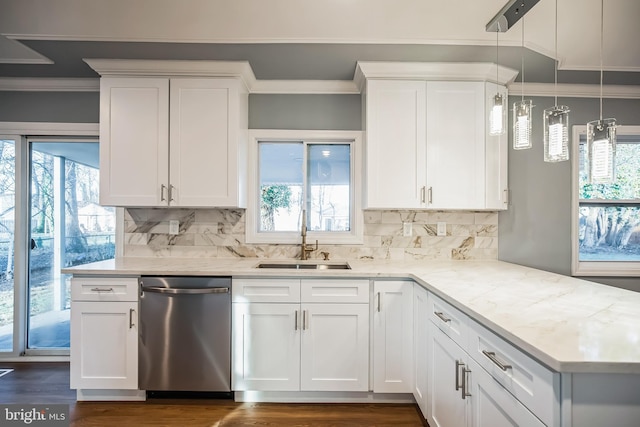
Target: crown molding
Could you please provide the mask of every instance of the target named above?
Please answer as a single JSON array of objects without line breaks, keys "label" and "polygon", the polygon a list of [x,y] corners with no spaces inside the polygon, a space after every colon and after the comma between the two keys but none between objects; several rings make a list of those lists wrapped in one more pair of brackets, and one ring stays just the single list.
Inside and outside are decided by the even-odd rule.
[{"label": "crown molding", "polygon": [[[524,83],[524,94],[527,96],[535,96],[552,97],[557,96],[562,97],[585,98],[600,98],[600,86],[591,84],[558,84],[557,87],[552,83]],[[603,85],[602,90],[602,98],[631,99],[640,99],[640,86],[634,85]],[[508,85],[509,92],[513,96],[522,93],[523,85],[515,82]]]},{"label": "crown molding", "polygon": [[366,79],[414,79],[460,81],[485,81],[505,85],[513,82],[518,74],[517,70],[499,65],[497,69],[495,63],[453,63],[431,62],[408,62],[358,61],[354,76],[354,80],[361,91]]},{"label": "crown molding", "polygon": [[0,91],[25,91],[48,92],[98,92],[100,87],[98,78],[24,78],[0,77]]},{"label": "crown molding", "polygon": [[105,59],[87,59],[82,60],[101,76],[149,76],[180,77],[184,76],[195,77],[222,77],[239,78],[248,90],[255,86],[256,78],[248,61],[222,61],[200,60],[137,60]]}]

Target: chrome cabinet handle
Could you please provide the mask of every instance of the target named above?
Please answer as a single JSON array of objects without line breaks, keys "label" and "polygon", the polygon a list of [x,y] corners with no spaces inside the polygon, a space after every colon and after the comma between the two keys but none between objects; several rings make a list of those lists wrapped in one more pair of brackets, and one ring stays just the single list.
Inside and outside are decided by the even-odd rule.
[{"label": "chrome cabinet handle", "polygon": [[426,187],[424,186],[422,187],[421,188],[421,203],[425,203],[426,201]]},{"label": "chrome cabinet handle", "polygon": [[508,189],[504,189],[503,191],[504,195],[504,199],[503,203],[506,204],[508,204],[509,200],[509,191]]},{"label": "chrome cabinet handle", "polygon": [[133,314],[135,311],[134,309],[130,309],[129,312],[129,329],[132,329],[134,325],[133,320]]},{"label": "chrome cabinet handle", "polygon": [[377,312],[380,312],[381,310],[381,294],[379,291],[377,294]]},{"label": "chrome cabinet handle", "polygon": [[456,391],[460,390],[461,386],[460,385],[460,374],[459,376],[460,371],[460,367],[464,367],[464,363],[462,363],[457,360],[455,362],[455,389]]},{"label": "chrome cabinet handle", "polygon": [[100,288],[96,287],[91,289],[92,292],[113,292],[113,288]]},{"label": "chrome cabinet handle", "polygon": [[165,201],[166,200],[165,195],[165,191],[167,187],[163,184],[161,184],[161,201]]},{"label": "chrome cabinet handle", "polygon": [[443,312],[434,312],[434,314],[444,322],[451,322],[452,319],[446,317]]},{"label": "chrome cabinet handle", "polygon": [[298,329],[298,310],[295,310],[295,317],[294,330],[297,331]]},{"label": "chrome cabinet handle", "polygon": [[471,393],[468,393],[467,388],[468,383],[467,382],[467,374],[471,373],[471,370],[467,369],[466,369],[463,364],[462,373],[462,378],[461,393],[461,397],[463,400],[471,396]]},{"label": "chrome cabinet handle", "polygon": [[170,184],[168,187],[168,201],[170,202],[174,201],[173,195],[173,191],[175,188],[174,186]]},{"label": "chrome cabinet handle", "polygon": [[501,370],[506,371],[509,369],[512,369],[512,365],[506,364],[502,362],[496,357],[495,352],[489,352],[485,350],[482,350],[482,353],[501,369]]},{"label": "chrome cabinet handle", "polygon": [[432,202],[433,191],[432,187],[429,187],[428,192],[428,203],[431,204]]}]

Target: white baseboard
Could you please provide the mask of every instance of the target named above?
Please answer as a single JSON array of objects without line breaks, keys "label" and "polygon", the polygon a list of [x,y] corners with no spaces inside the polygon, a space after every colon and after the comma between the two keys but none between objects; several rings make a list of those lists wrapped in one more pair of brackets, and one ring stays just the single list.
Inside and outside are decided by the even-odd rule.
[{"label": "white baseboard", "polygon": [[266,402],[289,403],[416,403],[411,393],[400,393],[396,394],[388,393],[356,392],[280,392],[274,391],[270,392],[258,391],[235,391],[234,398],[236,402]]}]

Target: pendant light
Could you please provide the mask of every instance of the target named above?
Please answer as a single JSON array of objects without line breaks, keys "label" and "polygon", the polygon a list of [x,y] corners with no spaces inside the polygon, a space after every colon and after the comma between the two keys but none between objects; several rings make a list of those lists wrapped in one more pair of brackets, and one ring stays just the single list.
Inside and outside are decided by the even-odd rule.
[{"label": "pendant light", "polygon": [[588,122],[587,124],[588,170],[588,178],[590,183],[597,184],[605,184],[615,182],[615,161],[616,139],[616,118],[603,119],[602,109],[603,89],[603,55],[604,5],[604,0],[601,0],[600,69],[600,111],[599,120]]},{"label": "pendant light", "polygon": [[[489,134],[493,136],[501,135],[505,133],[507,118],[506,96],[504,96],[497,91],[492,100],[490,113],[489,116]],[[499,23],[496,27],[496,84],[498,84],[498,77],[499,68],[498,56],[499,44],[498,45]]]},{"label": "pendant light", "polygon": [[532,148],[531,131],[532,133],[532,100],[524,100],[524,83],[525,79],[524,56],[524,25],[525,21],[523,16],[522,21],[522,45],[521,68],[521,100],[513,103],[513,149],[517,150],[528,149]]},{"label": "pendant light", "polygon": [[569,107],[558,105],[557,98],[557,66],[558,62],[557,45],[558,21],[558,2],[556,0],[555,5],[555,57],[554,82],[554,91],[555,105],[544,110],[544,162],[557,162],[569,160],[568,139],[568,135]]}]

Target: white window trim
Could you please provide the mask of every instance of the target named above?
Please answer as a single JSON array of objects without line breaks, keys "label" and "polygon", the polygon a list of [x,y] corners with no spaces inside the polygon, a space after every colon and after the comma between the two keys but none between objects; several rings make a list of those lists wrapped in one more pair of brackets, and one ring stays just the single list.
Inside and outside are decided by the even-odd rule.
[{"label": "white window trim", "polygon": [[[578,214],[579,204],[579,146],[580,136],[586,135],[586,125],[574,125],[572,128],[573,137],[572,152],[572,178],[571,182],[572,188],[572,228],[571,232],[572,248],[572,261],[571,270],[573,276],[591,276],[595,277],[602,276],[607,277],[611,276],[628,277],[640,275],[640,262],[620,261],[621,262],[589,261],[579,261],[579,218]],[[617,131],[618,136],[627,134],[640,135],[640,126],[618,126]]]},{"label": "white window trim", "polygon": [[362,169],[362,131],[305,130],[249,130],[249,137],[248,162],[249,160],[247,194],[248,198],[245,216],[246,224],[246,243],[255,244],[299,244],[301,240],[300,232],[264,233],[258,233],[259,210],[257,194],[259,185],[258,166],[258,142],[271,141],[343,142],[351,144],[352,167],[351,172],[351,197],[352,215],[350,232],[307,232],[307,242],[313,242],[317,239],[319,244],[363,244],[363,215],[361,207]]}]

